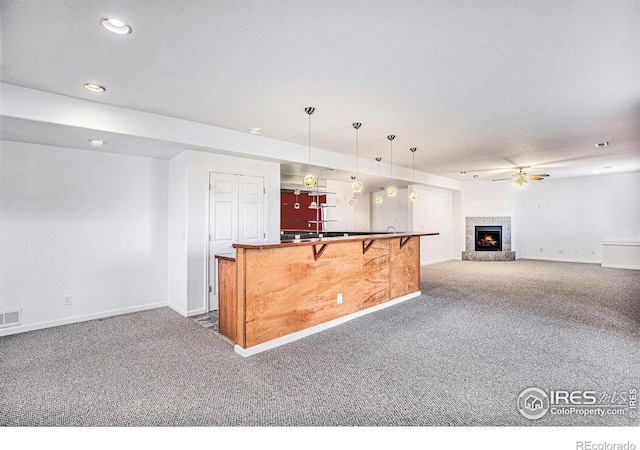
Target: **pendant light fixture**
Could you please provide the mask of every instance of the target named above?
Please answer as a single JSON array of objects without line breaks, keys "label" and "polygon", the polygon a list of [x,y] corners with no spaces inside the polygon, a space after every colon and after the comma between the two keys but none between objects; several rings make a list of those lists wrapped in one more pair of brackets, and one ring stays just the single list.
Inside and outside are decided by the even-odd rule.
[{"label": "pendant light fixture", "polygon": [[[415,153],[417,149],[416,147],[409,148],[412,153],[412,171],[413,169],[412,177],[412,181],[415,182]],[[418,195],[414,190],[410,195],[410,199],[413,201],[418,199]]]},{"label": "pendant light fixture", "polygon": [[390,198],[396,195],[396,189],[393,185],[393,161],[392,142],[395,138],[395,135],[388,135],[387,138],[390,142],[391,149],[390,158],[390,164],[391,172],[390,170],[391,182],[392,183],[387,189],[387,194]]},{"label": "pendant light fixture", "polygon": [[294,192],[295,198],[295,202],[293,206],[296,210],[300,209],[300,205],[299,200],[300,191],[299,189],[295,189]]},{"label": "pendant light fixture", "polygon": [[356,174],[355,179],[353,176],[354,181],[352,184],[352,189],[354,193],[358,193],[362,191],[363,186],[361,182],[357,179],[359,175],[359,135],[358,131],[362,124],[358,122],[352,124],[356,131]]},{"label": "pendant light fixture", "polygon": [[358,180],[359,170],[359,148],[358,131],[362,124],[358,122],[352,124],[356,131],[356,176],[351,176],[352,182],[352,190],[355,194],[349,199],[349,203],[351,206],[355,206],[357,202],[356,197],[356,193],[361,192],[363,187],[362,183]]},{"label": "pendant light fixture", "polygon": [[[355,206],[357,202],[356,197],[356,192],[354,189],[354,191],[353,198],[352,196],[349,200],[349,204],[352,206]],[[351,178],[353,181],[353,183],[352,188],[355,189],[356,181],[357,177],[355,176],[351,176]]]},{"label": "pendant light fixture", "polygon": [[[309,155],[308,153],[309,170],[311,170],[311,116],[315,110],[314,106],[305,108],[305,113],[307,113],[309,117],[309,125],[308,141]],[[305,187],[310,188],[314,187],[316,184],[316,177],[309,172],[304,178],[303,182],[304,182]]]},{"label": "pendant light fixture", "polygon": [[[378,184],[380,180],[380,165],[381,157],[377,157],[376,160],[378,164],[378,169],[377,167],[378,175]],[[383,202],[383,198],[379,195],[378,195],[375,200],[377,204],[381,204]],[[380,189],[382,190],[385,189],[381,187]]]}]

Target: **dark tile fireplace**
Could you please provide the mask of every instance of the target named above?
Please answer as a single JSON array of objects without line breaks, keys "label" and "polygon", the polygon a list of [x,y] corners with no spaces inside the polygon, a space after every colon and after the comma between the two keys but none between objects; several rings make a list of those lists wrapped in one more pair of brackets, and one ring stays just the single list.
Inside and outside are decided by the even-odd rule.
[{"label": "dark tile fireplace", "polygon": [[502,226],[475,226],[475,251],[502,251]]}]

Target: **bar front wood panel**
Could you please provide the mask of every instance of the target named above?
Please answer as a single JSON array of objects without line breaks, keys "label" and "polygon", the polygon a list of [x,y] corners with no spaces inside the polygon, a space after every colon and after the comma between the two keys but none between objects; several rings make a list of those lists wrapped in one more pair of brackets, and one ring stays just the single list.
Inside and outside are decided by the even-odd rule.
[{"label": "bar front wood panel", "polygon": [[237,316],[238,312],[236,294],[236,266],[235,261],[223,259],[218,259],[219,320],[219,332],[233,341],[238,342],[239,337],[237,333]]},{"label": "bar front wood panel", "polygon": [[[318,259],[314,258],[313,245],[262,249],[237,248],[236,260],[237,293],[235,316],[235,340],[229,334],[223,333],[241,346],[246,348],[344,316],[419,290],[419,239],[413,238],[400,249],[400,238],[377,239],[364,251],[365,246],[362,241],[334,242],[328,244]],[[342,304],[337,304],[337,295],[342,292]]]},{"label": "bar front wood panel", "polygon": [[[312,247],[308,246],[245,252],[246,271],[245,298],[245,346],[249,347],[264,342],[331,320],[358,310],[362,295],[358,291],[358,286],[365,287],[361,282],[363,260],[361,245],[357,243],[336,243],[328,246],[320,259],[315,260]],[[372,297],[378,287],[375,281],[367,293]],[[337,295],[340,291],[343,296],[343,304],[337,304]]]},{"label": "bar front wood panel", "polygon": [[412,237],[400,248],[401,239],[397,239],[390,240],[390,298],[397,298],[410,293],[420,291],[420,237]]}]

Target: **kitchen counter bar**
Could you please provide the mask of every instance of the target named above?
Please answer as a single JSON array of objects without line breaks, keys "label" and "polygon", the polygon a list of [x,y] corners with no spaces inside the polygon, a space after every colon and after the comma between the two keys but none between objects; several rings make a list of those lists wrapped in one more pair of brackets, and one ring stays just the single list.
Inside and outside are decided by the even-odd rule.
[{"label": "kitchen counter bar", "polygon": [[384,233],[249,244],[241,243],[234,244],[235,254],[216,255],[218,263],[220,333],[234,341],[236,353],[246,356],[295,340],[381,308],[420,295],[420,236],[436,236],[439,233]]}]

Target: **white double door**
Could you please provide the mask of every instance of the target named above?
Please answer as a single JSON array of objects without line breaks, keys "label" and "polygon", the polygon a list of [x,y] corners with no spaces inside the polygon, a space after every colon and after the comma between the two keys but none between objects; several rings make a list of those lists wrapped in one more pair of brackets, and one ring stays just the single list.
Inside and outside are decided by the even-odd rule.
[{"label": "white double door", "polygon": [[234,252],[232,243],[254,243],[261,242],[266,238],[264,200],[265,193],[263,177],[224,173],[210,173],[209,214],[209,306],[209,311],[218,309],[218,280],[217,261],[214,255]]}]

